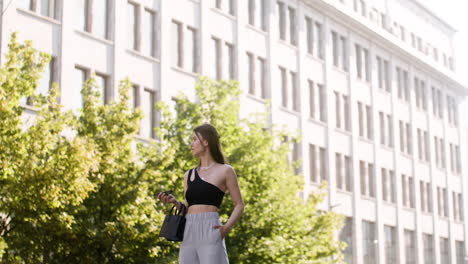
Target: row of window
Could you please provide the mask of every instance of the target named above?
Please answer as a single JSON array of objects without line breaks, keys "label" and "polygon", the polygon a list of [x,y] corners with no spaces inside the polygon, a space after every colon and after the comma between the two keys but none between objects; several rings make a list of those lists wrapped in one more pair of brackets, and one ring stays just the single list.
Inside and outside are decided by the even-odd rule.
[{"label": "row of window", "polygon": [[[296,86],[297,81],[295,72],[290,71],[290,81],[287,81],[286,70],[284,67],[279,67],[282,80],[281,84],[283,105],[284,107],[300,111],[298,95],[300,89]],[[349,96],[341,94],[335,91],[336,123],[337,128],[342,128],[347,131],[350,131],[346,124],[349,123]],[[358,108],[360,120],[360,136],[369,139],[373,138],[372,134],[371,111],[369,104],[365,106],[361,103],[358,103]],[[398,67],[396,68],[397,76],[398,96],[405,101],[409,101],[408,78],[408,72]],[[427,111],[427,96],[424,82],[415,76],[415,85],[416,107],[423,111]],[[310,89],[310,80],[309,83],[309,99],[311,110],[310,115],[313,119],[317,119],[315,113],[317,112],[315,108],[318,104],[324,105],[326,98],[325,93],[319,93],[314,89]],[[447,105],[448,120],[450,125],[458,126],[458,112],[456,106],[455,98],[451,96],[447,95],[446,99]],[[441,90],[434,87],[432,97],[434,101],[433,108],[434,117],[441,119],[443,118],[443,111]],[[388,91],[389,87],[387,77],[379,77],[381,89]],[[386,72],[388,68],[388,61],[378,58],[381,62],[379,67]],[[369,128],[369,134],[362,133],[365,127]],[[325,112],[320,121],[325,122]],[[322,84],[317,84],[319,89],[323,89]],[[249,54],[249,61],[251,61],[253,55]],[[261,65],[264,66],[265,61],[263,58]],[[412,154],[408,148],[405,152]],[[365,117],[369,122],[365,124]],[[287,101],[292,99],[292,103]],[[323,107],[323,112],[327,109]],[[385,122],[381,122],[381,124],[385,125]],[[348,114],[342,114],[343,111]],[[386,76],[386,74],[381,75]]]},{"label": "row of window", "polygon": [[[90,68],[79,65],[76,65],[74,71],[73,89],[70,90],[70,97],[74,99],[67,104],[72,109],[81,109],[83,105],[83,101],[81,91],[85,81],[94,75],[97,87],[99,90],[100,98],[100,102],[104,104],[108,103],[112,98],[111,78],[108,74],[102,73]],[[134,84],[131,93],[131,103],[134,108],[139,107],[143,110],[144,115],[141,121],[139,135],[145,138],[155,138],[154,129],[156,126],[156,115],[155,104],[157,100],[156,93],[153,89]],[[43,72],[36,89],[36,94],[47,95],[52,84],[52,83],[57,82],[57,58],[53,56],[50,62]],[[26,105],[33,106],[34,104],[34,96],[22,99],[22,103]]]},{"label": "row of window", "polygon": [[[403,231],[404,239],[399,246],[397,235],[397,228],[389,225],[384,225],[384,238],[381,240],[384,244],[384,254],[381,259],[386,259],[384,263],[391,264],[398,262],[398,246],[402,248],[404,256],[400,263],[411,264],[417,264],[417,246],[416,231],[406,229]],[[362,234],[362,263],[367,264],[371,264],[378,263],[377,255],[378,249],[376,224],[371,221],[362,220],[361,224]],[[355,246],[353,242],[353,218],[347,217],[343,228],[340,233],[340,240],[346,242],[347,246],[344,250],[344,261],[351,264],[355,263],[353,257],[353,249]],[[434,238],[432,234],[423,233],[422,238],[423,256],[419,256],[420,263],[430,264],[435,263]],[[449,239],[444,237],[439,237],[440,263],[451,263],[451,255]],[[465,246],[464,241],[455,241],[455,263],[460,264],[464,264],[465,252]]]},{"label": "row of window", "polygon": [[[317,183],[328,180],[327,163],[327,150],[322,147],[310,144],[309,149],[310,182]],[[335,161],[336,185],[337,189],[350,192],[353,192],[352,160],[350,156],[335,152]],[[360,193],[363,197],[376,198],[376,178],[374,164],[364,161],[359,161],[359,173]],[[382,200],[391,203],[396,204],[396,176],[393,170],[381,167],[380,170]],[[403,207],[415,209],[415,187],[413,177],[401,173],[401,194]],[[431,183],[420,181],[419,189],[420,191],[420,207],[422,212],[432,213],[433,203],[432,205]],[[441,193],[437,193],[439,213],[440,217],[448,217],[448,193],[446,188],[436,187]],[[453,211],[453,218],[456,220],[463,220],[462,194],[455,192],[452,193]],[[298,157],[298,150],[299,146],[296,142],[294,146],[294,157]]]},{"label": "row of window", "polygon": [[[150,8],[141,6],[140,4],[129,1],[128,13],[129,31],[128,37],[129,47],[150,56],[156,56],[155,38],[156,30],[156,12]],[[79,29],[88,32],[105,39],[110,39],[110,16],[108,12],[109,8],[112,3],[106,0],[101,1],[81,0],[75,1],[76,19],[76,24]],[[297,45],[298,38],[297,35],[296,9],[278,0],[278,12],[280,39],[288,42],[293,45]],[[310,17],[306,17],[308,52],[318,57],[323,59],[323,50],[322,27],[320,22],[314,21]],[[33,11],[54,19],[59,19],[60,0],[20,0],[19,7]],[[253,26],[267,32],[267,1],[263,0],[248,0],[248,23]],[[215,0],[215,8],[231,15],[235,17],[236,1],[232,0]],[[374,8],[370,14],[371,18],[375,17],[386,28],[386,14],[381,14]],[[355,2],[355,10],[360,9],[361,14],[366,16],[366,5],[365,1],[360,0]],[[338,46],[340,41],[344,56],[346,38],[342,36],[336,36],[337,44],[336,54],[338,55]],[[418,42],[418,47],[422,46],[421,39],[412,33],[412,42],[414,47]],[[444,55],[444,63],[453,69],[453,59]],[[437,48],[434,48],[434,58],[438,60]],[[400,25],[400,29],[404,28]]]},{"label": "row of window", "polygon": [[[136,3],[128,2],[128,48],[151,57],[157,57],[156,39],[158,26],[155,11]],[[200,72],[198,29],[174,20],[172,24],[172,65],[189,72],[196,73]],[[78,28],[105,38],[109,38],[107,23],[107,1],[93,1],[90,5],[87,0],[77,0],[79,19]],[[213,36],[211,40],[212,46],[213,66],[209,68],[211,76],[217,79],[235,79],[235,57],[236,57],[234,44],[226,42],[219,38]],[[299,112],[298,87],[295,79],[297,75],[293,70],[286,74],[286,69],[281,66],[282,88],[282,106]],[[266,59],[258,57],[255,64],[252,58],[256,56],[248,52],[249,67],[253,69],[257,68],[258,76],[253,76],[254,71],[249,71],[249,90],[252,94],[256,94],[254,86],[260,86],[258,95],[265,99],[268,95],[265,82]],[[310,17],[306,16],[308,52],[313,55],[323,59],[323,39],[322,25]],[[346,37],[332,30],[333,58],[334,66],[343,70],[348,71],[347,58]],[[356,55],[357,78],[370,82],[369,50],[355,43]],[[389,61],[379,56],[376,56],[378,72],[378,85],[383,91],[391,92]],[[398,97],[403,100],[409,102],[410,96],[408,81],[408,72],[396,66]],[[282,14],[289,14],[290,27],[282,26],[285,32],[289,28],[290,34],[283,33],[285,41],[288,34],[290,40],[296,39],[296,26],[290,21],[295,21],[295,12],[293,8],[281,2],[277,2]],[[415,76],[415,83],[416,107],[427,111],[427,96],[425,83]],[[436,117],[443,118],[442,94],[440,90],[432,86],[433,112]],[[447,95],[447,110],[449,124],[458,125],[458,113],[454,97]],[[250,1],[249,8],[256,10],[257,6],[265,6],[264,1]],[[217,1],[216,8],[222,8],[227,1]],[[51,3],[56,1],[49,0],[40,3]],[[288,20],[280,16],[280,21]],[[92,25],[98,25],[102,28],[97,28]],[[315,95],[311,89],[311,97]],[[38,2],[33,0],[30,5]],[[253,82],[258,78],[258,83]],[[337,124],[342,124],[337,119]],[[315,114],[316,110],[310,113]]]},{"label": "row of window", "polygon": [[[363,0],[354,0],[353,7],[355,12],[359,14],[364,17],[368,18],[376,24],[392,34],[403,42],[407,42],[407,32],[405,27],[401,24],[396,21],[391,22],[390,17],[384,12],[375,7],[371,6],[371,1]],[[438,48],[432,45],[429,42],[423,43],[423,39],[415,33],[411,32],[410,34],[411,38],[411,47],[419,51],[428,56],[431,56],[434,61],[439,62],[439,52]],[[454,69],[454,63],[453,58],[449,56],[445,53],[443,53],[443,65],[453,71]]]}]

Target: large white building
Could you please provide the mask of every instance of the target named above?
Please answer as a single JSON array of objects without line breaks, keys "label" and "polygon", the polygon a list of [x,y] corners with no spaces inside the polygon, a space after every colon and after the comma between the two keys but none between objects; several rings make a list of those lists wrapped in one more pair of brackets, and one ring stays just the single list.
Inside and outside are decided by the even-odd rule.
[{"label": "large white building", "polygon": [[[200,74],[220,79],[238,79],[242,88],[241,109],[243,117],[254,112],[270,111],[269,124],[284,125],[292,131],[301,130],[302,142],[294,145],[291,158],[304,160],[299,170],[305,177],[304,193],[308,194],[323,180],[329,181],[329,193],[326,207],[349,216],[340,237],[350,244],[345,252],[347,263],[464,263],[467,225],[464,220],[465,188],[464,174],[467,168],[463,165],[466,134],[459,109],[468,89],[458,81],[454,66],[453,41],[454,29],[417,0],[124,0],[0,0],[1,14],[0,29],[1,55],[6,52],[11,32],[18,31],[20,39],[31,39],[39,50],[49,53],[53,58],[38,88],[39,92],[46,92],[52,82],[57,82],[61,88],[61,101],[68,108],[81,108],[80,89],[84,80],[94,72],[103,88],[103,100],[108,101],[115,97],[118,82],[128,76],[134,85],[133,102],[147,114],[142,122],[141,138],[154,138],[151,128],[158,125],[158,114],[151,107],[158,99],[168,102],[181,91],[194,98],[194,84]],[[25,100],[25,106],[30,112],[34,111]]]}]

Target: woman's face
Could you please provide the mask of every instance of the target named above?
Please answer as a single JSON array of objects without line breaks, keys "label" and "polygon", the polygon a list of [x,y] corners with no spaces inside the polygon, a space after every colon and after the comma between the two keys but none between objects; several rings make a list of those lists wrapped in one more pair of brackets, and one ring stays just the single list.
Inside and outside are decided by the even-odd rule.
[{"label": "woman's face", "polygon": [[191,147],[192,153],[194,156],[198,156],[205,151],[207,144],[208,144],[206,140],[204,140],[200,135],[196,136],[198,135],[194,132],[192,135],[192,140]]}]

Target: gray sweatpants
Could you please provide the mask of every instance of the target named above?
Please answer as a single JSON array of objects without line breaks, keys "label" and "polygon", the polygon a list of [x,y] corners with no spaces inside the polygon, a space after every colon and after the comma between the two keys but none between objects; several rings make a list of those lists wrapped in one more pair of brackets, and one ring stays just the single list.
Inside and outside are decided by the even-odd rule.
[{"label": "gray sweatpants", "polygon": [[179,264],[228,264],[229,262],[224,239],[221,239],[220,229],[212,228],[217,225],[221,225],[219,218],[219,214],[216,212],[209,212],[205,213],[186,214],[186,222],[183,240],[180,247],[179,256]]}]

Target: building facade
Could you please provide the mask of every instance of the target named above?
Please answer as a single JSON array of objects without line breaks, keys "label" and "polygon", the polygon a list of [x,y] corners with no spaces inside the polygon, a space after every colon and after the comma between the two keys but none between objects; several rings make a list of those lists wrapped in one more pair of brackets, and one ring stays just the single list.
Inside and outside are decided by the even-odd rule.
[{"label": "building facade", "polygon": [[[141,107],[146,115],[141,124],[140,135],[142,140],[153,138],[152,128],[158,125],[158,115],[152,107],[159,99],[171,104],[171,98],[181,91],[195,99],[194,85],[199,75],[207,75],[215,79],[239,79],[241,90],[241,115],[245,117],[254,112],[269,112],[269,125],[284,126],[291,131],[301,131],[302,141],[292,147],[291,159],[302,159],[302,164],[298,171],[305,179],[304,196],[308,195],[324,180],[328,181],[328,198],[322,209],[334,210],[348,216],[340,236],[350,246],[344,251],[347,263],[417,263],[458,264],[465,263],[466,239],[464,166],[462,160],[466,160],[465,124],[459,109],[468,89],[459,82],[454,68],[453,37],[455,30],[417,0],[114,0],[4,0],[1,1],[0,52],[5,54],[12,31],[18,31],[20,39],[32,39],[36,48],[52,55],[51,63],[44,72],[37,92],[46,93],[53,81],[61,86],[61,102],[69,109],[79,109],[82,105],[80,90],[85,79],[94,74],[102,90],[103,104],[116,97],[118,82],[127,77],[133,82],[132,100],[135,107]],[[30,114],[35,112],[25,99],[23,104]]]}]

